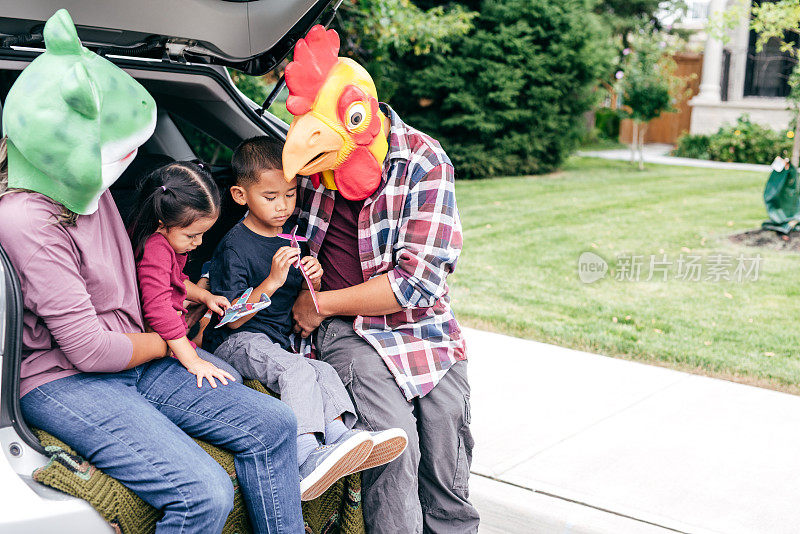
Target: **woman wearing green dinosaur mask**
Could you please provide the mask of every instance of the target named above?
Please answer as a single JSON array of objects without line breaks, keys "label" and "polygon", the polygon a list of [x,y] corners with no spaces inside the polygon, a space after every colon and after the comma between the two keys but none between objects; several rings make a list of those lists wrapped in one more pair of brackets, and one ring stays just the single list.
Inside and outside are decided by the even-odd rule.
[{"label": "woman wearing green dinosaur mask", "polygon": [[21,366],[21,406],[27,422],[58,437],[103,471],[117,479],[163,513],[156,532],[220,532],[233,505],[233,487],[229,475],[188,436],[194,436],[233,451],[238,477],[254,532],[303,532],[293,414],[283,403],[237,383],[216,389],[191,387],[195,379],[176,359],[166,357],[167,346],[157,333],[144,333],[132,250],[120,216],[108,188],[135,156],[137,147],[153,133],[156,104],[143,87],[113,64],[82,47],[68,13],[62,9],[47,22],[44,33],[47,50],[24,70],[9,93],[4,110],[5,139],[0,148],[0,240],[19,276],[23,294],[23,360]]}]

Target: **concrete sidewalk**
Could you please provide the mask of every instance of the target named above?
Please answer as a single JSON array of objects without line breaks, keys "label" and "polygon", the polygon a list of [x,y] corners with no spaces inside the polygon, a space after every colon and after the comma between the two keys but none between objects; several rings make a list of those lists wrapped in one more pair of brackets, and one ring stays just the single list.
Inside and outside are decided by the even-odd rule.
[{"label": "concrete sidewalk", "polygon": [[465,328],[470,360],[472,430],[476,441],[473,463],[472,497],[484,517],[481,533],[552,532],[589,533],[788,533],[800,530],[800,397],[724,381]]},{"label": "concrete sidewalk", "polygon": [[[643,155],[645,163],[661,164],[683,166],[735,170],[749,170],[763,172],[771,172],[770,165],[743,163],[723,162],[670,156],[669,152],[673,149],[672,145],[660,144],[648,144],[643,147]],[[630,148],[618,149],[591,151],[578,151],[575,155],[586,157],[594,157],[604,159],[630,161],[631,157]]]}]

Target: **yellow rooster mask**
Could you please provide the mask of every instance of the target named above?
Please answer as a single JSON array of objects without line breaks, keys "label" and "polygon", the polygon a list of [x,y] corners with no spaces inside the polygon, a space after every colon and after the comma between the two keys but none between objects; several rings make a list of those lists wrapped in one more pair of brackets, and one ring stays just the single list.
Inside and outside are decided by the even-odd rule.
[{"label": "yellow rooster mask", "polygon": [[294,118],[289,130],[283,152],[283,166],[285,178],[289,181],[299,174],[309,176],[316,188],[321,183],[327,188],[337,190],[348,200],[362,200],[370,196],[380,185],[383,163],[388,151],[384,114],[379,110],[376,88],[372,79],[365,69],[351,59],[338,57],[340,42],[336,32],[317,25],[295,46],[294,59],[285,69],[285,78],[289,91],[286,106]]}]

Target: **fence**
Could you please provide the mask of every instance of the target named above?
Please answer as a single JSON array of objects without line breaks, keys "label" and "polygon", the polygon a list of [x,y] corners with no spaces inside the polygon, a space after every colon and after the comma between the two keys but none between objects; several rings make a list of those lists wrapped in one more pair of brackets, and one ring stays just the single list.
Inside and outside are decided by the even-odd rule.
[{"label": "fence", "polygon": [[[676,76],[684,78],[690,78],[689,83],[690,95],[677,105],[677,112],[671,113],[664,113],[657,118],[649,122],[644,141],[646,143],[658,143],[675,144],[680,135],[689,131],[691,120],[691,108],[687,102],[699,92],[700,75],[702,68],[702,54],[680,53],[674,57],[677,64]],[[631,143],[633,122],[627,118],[621,122],[619,141],[627,144]]]}]

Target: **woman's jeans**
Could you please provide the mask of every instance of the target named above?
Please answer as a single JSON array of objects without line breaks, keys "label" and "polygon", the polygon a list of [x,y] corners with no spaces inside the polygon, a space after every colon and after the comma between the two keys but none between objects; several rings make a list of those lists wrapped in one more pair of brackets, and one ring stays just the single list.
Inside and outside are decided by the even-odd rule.
[{"label": "woman's jeans", "polygon": [[162,358],[119,373],[84,373],[59,379],[34,389],[20,400],[24,415],[29,424],[47,431],[71,446],[82,456],[109,475],[121,482],[150,504],[165,513],[157,525],[157,533],[190,532],[220,532],[233,505],[234,489],[229,475],[188,436],[196,437],[234,453],[236,473],[255,533],[303,533],[296,446],[296,419],[287,405],[235,382],[212,389],[206,382],[198,389],[195,378],[174,358]]}]

